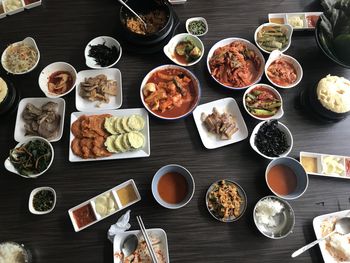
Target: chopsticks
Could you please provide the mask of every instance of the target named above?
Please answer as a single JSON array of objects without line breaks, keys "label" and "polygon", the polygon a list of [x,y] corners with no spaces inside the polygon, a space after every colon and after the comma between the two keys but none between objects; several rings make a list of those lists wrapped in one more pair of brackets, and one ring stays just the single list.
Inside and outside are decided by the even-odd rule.
[{"label": "chopsticks", "polygon": [[155,253],[153,249],[152,243],[151,242],[146,231],[146,229],[142,220],[141,216],[138,216],[136,217],[142,233],[146,242],[147,247],[152,259],[153,263],[158,263]]}]

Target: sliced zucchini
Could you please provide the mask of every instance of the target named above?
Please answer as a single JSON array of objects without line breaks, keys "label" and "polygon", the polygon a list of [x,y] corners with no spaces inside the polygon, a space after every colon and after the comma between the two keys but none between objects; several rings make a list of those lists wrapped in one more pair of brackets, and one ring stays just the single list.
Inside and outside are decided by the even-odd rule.
[{"label": "sliced zucchini", "polygon": [[107,138],[104,144],[106,147],[108,152],[114,153],[118,153],[120,151],[115,147],[115,143],[114,143],[118,135],[112,135],[108,137]]},{"label": "sliced zucchini", "polygon": [[135,149],[139,149],[143,147],[144,145],[145,139],[143,134],[137,131],[133,131],[127,134],[129,143],[130,143],[131,147]]},{"label": "sliced zucchini", "polygon": [[108,117],[106,118],[105,119],[104,126],[107,131],[112,134],[117,134],[117,131],[115,129],[115,122],[117,118],[118,117]]},{"label": "sliced zucchini", "polygon": [[132,131],[131,130],[128,125],[128,117],[125,117],[125,115],[122,119],[122,127],[124,131],[128,132]]},{"label": "sliced zucchini", "polygon": [[142,130],[144,128],[145,122],[142,116],[138,115],[131,115],[128,119],[128,125],[131,130],[138,131]]},{"label": "sliced zucchini", "polygon": [[124,148],[128,150],[126,151],[130,151],[131,150],[131,146],[128,140],[128,133],[126,133],[122,135],[122,138],[121,143]]},{"label": "sliced zucchini", "polygon": [[127,149],[123,147],[122,140],[123,135],[118,135],[115,140],[114,143],[115,148],[120,152],[126,152],[127,150]]},{"label": "sliced zucchini", "polygon": [[125,133],[125,130],[123,129],[122,122],[122,118],[117,118],[117,121],[116,119],[114,127],[117,133],[117,134],[121,134]]}]

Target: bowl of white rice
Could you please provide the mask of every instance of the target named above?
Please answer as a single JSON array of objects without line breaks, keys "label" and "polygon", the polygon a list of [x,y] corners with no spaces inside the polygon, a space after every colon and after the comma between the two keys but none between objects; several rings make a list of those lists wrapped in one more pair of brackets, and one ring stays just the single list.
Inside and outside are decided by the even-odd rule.
[{"label": "bowl of white rice", "polygon": [[0,262],[3,263],[31,263],[32,261],[32,256],[29,250],[22,244],[10,241],[8,241],[0,243]]},{"label": "bowl of white rice", "polygon": [[276,196],[266,196],[259,200],[255,206],[253,213],[254,222],[259,231],[265,236],[272,239],[281,239],[289,235],[293,230],[295,222],[295,217],[294,212],[292,208],[289,203],[282,199]]}]

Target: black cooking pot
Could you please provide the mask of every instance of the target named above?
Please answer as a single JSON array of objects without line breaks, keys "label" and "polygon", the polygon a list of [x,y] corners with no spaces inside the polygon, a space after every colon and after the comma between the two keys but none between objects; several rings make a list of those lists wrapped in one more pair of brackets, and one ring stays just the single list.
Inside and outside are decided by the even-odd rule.
[{"label": "black cooking pot", "polygon": [[126,21],[128,17],[135,17],[126,7],[122,6],[120,10],[120,14],[119,17],[121,26],[124,32],[125,38],[129,41],[136,44],[143,45],[150,45],[155,44],[161,41],[169,35],[173,26],[174,22],[173,10],[167,2],[150,0],[128,0],[124,2],[129,5],[138,15],[146,14],[152,11],[157,10],[165,10],[167,17],[167,21],[162,29],[154,33],[150,34],[143,35],[135,33],[129,30],[126,26]]},{"label": "black cooking pot", "polygon": [[343,113],[337,113],[330,110],[324,107],[319,100],[317,94],[317,85],[313,85],[315,86],[309,88],[307,93],[305,94],[309,99],[310,106],[314,112],[318,114],[321,118],[332,121],[338,121],[343,119],[349,115],[349,112]]},{"label": "black cooking pot", "polygon": [[0,104],[0,115],[3,115],[7,113],[11,110],[12,110],[15,105],[15,104],[17,101],[18,94],[12,83],[4,79],[4,80],[6,83],[8,88],[8,92],[6,96],[2,102]]}]

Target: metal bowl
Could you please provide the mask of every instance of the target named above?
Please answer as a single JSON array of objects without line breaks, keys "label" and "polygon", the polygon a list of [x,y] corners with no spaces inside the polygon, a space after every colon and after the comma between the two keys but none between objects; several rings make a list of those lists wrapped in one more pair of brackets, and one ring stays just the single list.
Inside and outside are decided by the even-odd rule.
[{"label": "metal bowl", "polygon": [[[289,203],[278,197],[274,196],[266,196],[259,200],[255,206],[253,212],[253,216],[254,222],[259,231],[265,236],[272,239],[281,239],[287,236],[291,233],[292,233],[295,223],[295,215],[293,210]],[[268,198],[269,198],[277,200],[283,204],[284,208],[282,212],[278,215],[276,215],[276,220],[278,221],[278,225],[274,227],[268,227],[257,222],[256,211],[258,203]]]},{"label": "metal bowl", "polygon": [[[221,222],[228,223],[236,221],[242,217],[246,210],[247,206],[247,197],[245,192],[243,188],[237,183],[231,180],[227,179],[222,179],[224,180],[219,180],[213,183],[207,190],[205,200],[207,209],[210,214],[217,220]],[[240,215],[236,217],[232,217],[228,219],[224,219],[220,217],[209,208],[209,193],[212,191],[213,187],[221,181],[224,181],[232,184],[236,186],[239,194],[243,201],[241,206],[240,209]]]},{"label": "metal bowl", "polygon": [[10,245],[19,247],[22,251],[22,252],[24,263],[32,263],[32,255],[29,249],[23,244],[18,243],[16,242],[10,241],[0,242],[0,255],[2,254],[1,251],[2,250],[1,247],[5,245]]}]

